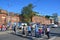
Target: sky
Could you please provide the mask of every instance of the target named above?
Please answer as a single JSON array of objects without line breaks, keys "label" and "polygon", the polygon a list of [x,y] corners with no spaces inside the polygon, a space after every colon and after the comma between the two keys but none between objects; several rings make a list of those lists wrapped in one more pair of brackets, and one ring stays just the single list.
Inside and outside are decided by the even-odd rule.
[{"label": "sky", "polygon": [[31,3],[35,6],[33,10],[34,11],[39,12],[41,16],[42,15],[52,15],[53,13],[57,13],[60,17],[60,0],[0,0],[0,9],[7,10],[9,12],[21,13],[22,8],[25,6],[26,6]]}]

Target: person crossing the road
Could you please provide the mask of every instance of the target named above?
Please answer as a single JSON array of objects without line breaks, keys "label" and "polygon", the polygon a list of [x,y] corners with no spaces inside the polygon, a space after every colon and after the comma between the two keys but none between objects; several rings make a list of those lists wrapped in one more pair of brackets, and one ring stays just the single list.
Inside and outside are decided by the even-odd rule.
[{"label": "person crossing the road", "polygon": [[46,34],[49,40],[50,36],[50,34],[49,36],[50,30],[49,25],[47,25],[46,30]]},{"label": "person crossing the road", "polygon": [[39,34],[38,36],[39,32],[39,28],[37,23],[35,27],[35,37],[39,37]]},{"label": "person crossing the road", "polygon": [[32,32],[31,25],[30,23],[28,27],[27,26],[28,34],[27,35],[29,35],[29,34],[32,35],[31,30]]}]

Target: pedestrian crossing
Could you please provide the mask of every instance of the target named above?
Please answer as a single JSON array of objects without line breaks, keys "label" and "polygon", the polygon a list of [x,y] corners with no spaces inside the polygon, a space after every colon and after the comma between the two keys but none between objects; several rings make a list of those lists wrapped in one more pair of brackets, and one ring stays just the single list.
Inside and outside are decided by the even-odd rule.
[{"label": "pedestrian crossing", "polygon": [[[31,38],[35,40],[49,40],[53,40],[57,37],[51,35],[50,37],[52,38],[48,39],[47,38],[47,36],[45,35],[41,35],[43,36],[38,38],[34,36],[34,32],[33,34],[32,32],[33,35],[31,36],[23,35],[22,32],[17,32],[16,36],[17,35],[20,35],[25,38]],[[14,33],[14,32],[13,31],[13,33]]]}]

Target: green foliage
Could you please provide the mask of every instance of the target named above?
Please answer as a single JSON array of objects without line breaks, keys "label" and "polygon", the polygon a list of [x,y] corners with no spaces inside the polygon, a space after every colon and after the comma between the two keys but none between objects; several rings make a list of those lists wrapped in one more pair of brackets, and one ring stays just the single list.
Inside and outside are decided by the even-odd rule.
[{"label": "green foliage", "polygon": [[51,16],[47,15],[45,17],[49,19]]},{"label": "green foliage", "polygon": [[31,22],[33,20],[31,20],[34,15],[36,15],[36,14],[33,10],[34,7],[33,4],[29,4],[28,6],[23,7],[22,12],[21,10],[22,21],[25,22]]}]

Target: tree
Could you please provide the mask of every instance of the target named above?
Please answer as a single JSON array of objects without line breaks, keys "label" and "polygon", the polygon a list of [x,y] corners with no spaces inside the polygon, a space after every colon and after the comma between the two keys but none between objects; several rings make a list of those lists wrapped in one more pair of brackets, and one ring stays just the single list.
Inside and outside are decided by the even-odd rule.
[{"label": "tree", "polygon": [[45,17],[49,19],[51,16],[47,15]]},{"label": "tree", "polygon": [[58,14],[57,13],[53,13],[52,15],[54,19],[54,23],[57,24],[58,24]]},{"label": "tree", "polygon": [[31,20],[34,15],[36,15],[36,14],[33,10],[34,7],[33,4],[29,4],[28,6],[23,7],[22,12],[21,10],[22,22],[31,22],[33,20]]}]

